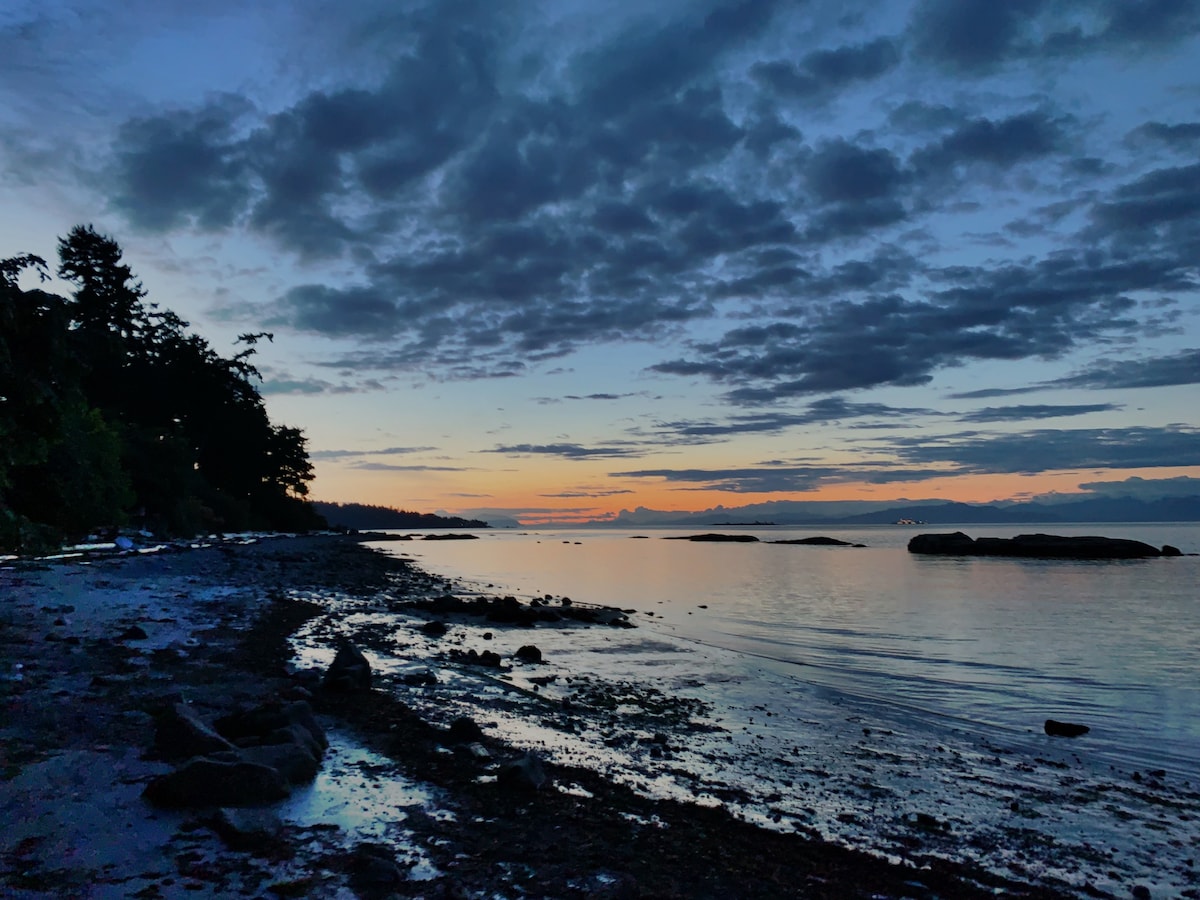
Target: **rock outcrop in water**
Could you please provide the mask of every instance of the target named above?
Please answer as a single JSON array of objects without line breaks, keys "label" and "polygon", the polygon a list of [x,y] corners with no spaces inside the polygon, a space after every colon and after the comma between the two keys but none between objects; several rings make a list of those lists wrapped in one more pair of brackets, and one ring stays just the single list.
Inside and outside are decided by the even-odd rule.
[{"label": "rock outcrop in water", "polygon": [[1042,534],[1019,535],[1013,538],[984,538],[974,539],[961,532],[945,534],[922,534],[911,539],[908,545],[909,552],[917,554],[1034,558],[1097,559],[1134,559],[1173,555],[1168,548],[1159,549],[1140,541],[1096,536],[1062,536]]}]

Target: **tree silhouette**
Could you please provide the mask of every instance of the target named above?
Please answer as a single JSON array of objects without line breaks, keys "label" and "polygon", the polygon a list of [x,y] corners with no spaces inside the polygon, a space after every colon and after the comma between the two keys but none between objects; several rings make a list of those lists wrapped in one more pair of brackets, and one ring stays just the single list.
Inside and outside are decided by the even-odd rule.
[{"label": "tree silhouette", "polygon": [[118,243],[89,226],[78,226],[59,242],[59,275],[75,287],[67,300],[40,290],[21,291],[18,280],[30,268],[45,280],[46,262],[29,254],[0,261],[0,523],[0,547],[23,547],[44,526],[66,536],[129,522],[169,533],[255,528],[298,529],[323,524],[304,499],[313,474],[302,430],[272,424],[256,386],[260,375],[250,360],[260,338],[274,339],[268,332],[240,336],[245,348],[229,358],[222,357],[179,316],[145,301],[146,292],[123,261]]}]

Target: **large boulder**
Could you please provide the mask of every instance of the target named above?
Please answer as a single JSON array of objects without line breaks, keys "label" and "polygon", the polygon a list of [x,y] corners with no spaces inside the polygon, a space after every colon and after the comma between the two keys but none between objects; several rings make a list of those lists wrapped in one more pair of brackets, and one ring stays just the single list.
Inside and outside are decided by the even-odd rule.
[{"label": "large boulder", "polygon": [[181,767],[154,780],[145,791],[146,798],[156,805],[168,807],[252,806],[273,802],[287,795],[291,786],[311,781],[318,772],[328,740],[306,701],[286,703],[273,702],[235,712],[219,719],[211,728],[188,707],[177,703],[160,718],[155,744],[160,756],[169,759],[189,758]]},{"label": "large boulder", "polygon": [[1081,724],[1058,721],[1053,719],[1047,719],[1044,724],[1044,731],[1048,736],[1078,737],[1091,731],[1089,727]]},{"label": "large boulder", "polygon": [[520,793],[534,792],[542,788],[547,783],[548,777],[540,759],[534,752],[528,752],[520,758],[501,767],[497,773],[497,784],[507,790]]},{"label": "large boulder", "polygon": [[309,704],[303,700],[287,703],[268,703],[235,712],[216,720],[214,727],[220,735],[239,746],[296,742],[312,747],[319,756],[328,745],[323,729],[317,721]]},{"label": "large boulder", "polygon": [[960,532],[936,534],[923,534],[915,536],[908,543],[908,552],[920,554],[949,555],[974,555],[975,544],[974,540],[964,533]]},{"label": "large boulder", "polygon": [[268,765],[241,760],[228,761],[196,756],[174,771],[155,778],[144,791],[145,798],[155,805],[168,808],[219,806],[254,806],[268,804],[285,798],[289,792],[287,780],[278,770]]},{"label": "large boulder", "polygon": [[155,725],[154,752],[157,757],[169,761],[175,761],[208,754],[237,749],[232,743],[201,719],[194,709],[184,703],[174,703],[158,716]]},{"label": "large boulder", "polygon": [[371,668],[369,662],[361,650],[349,643],[344,643],[338,650],[325,675],[323,683],[325,688],[333,691],[348,692],[369,690],[371,686]]},{"label": "large boulder", "polygon": [[1097,536],[1064,536],[1041,534],[1018,535],[1012,538],[999,538],[985,537],[974,540],[960,531],[949,534],[921,534],[911,539],[908,545],[909,552],[920,554],[1053,559],[1129,559],[1159,557],[1163,551],[1139,541]]}]

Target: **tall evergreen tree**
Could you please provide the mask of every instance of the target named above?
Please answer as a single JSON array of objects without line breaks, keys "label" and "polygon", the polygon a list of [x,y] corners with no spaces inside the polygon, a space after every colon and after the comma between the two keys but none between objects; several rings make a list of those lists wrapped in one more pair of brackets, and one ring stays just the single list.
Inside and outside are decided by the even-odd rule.
[{"label": "tall evergreen tree", "polygon": [[146,292],[123,261],[120,246],[90,226],[78,226],[59,242],[59,275],[76,287],[69,300],[37,290],[22,291],[17,283],[22,271],[32,268],[45,279],[47,265],[37,257],[21,256],[0,263],[0,546],[17,546],[25,524],[38,521],[69,534],[123,521],[126,514],[159,530],[186,534],[200,529],[307,528],[323,524],[304,499],[313,474],[301,430],[272,424],[256,385],[260,375],[250,361],[262,333],[241,336],[245,349],[226,359],[175,314],[145,301]]}]

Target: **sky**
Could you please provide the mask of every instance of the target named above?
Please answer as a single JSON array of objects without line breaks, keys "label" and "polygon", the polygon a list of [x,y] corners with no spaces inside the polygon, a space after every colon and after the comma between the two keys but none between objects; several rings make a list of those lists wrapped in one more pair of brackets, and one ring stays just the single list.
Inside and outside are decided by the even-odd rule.
[{"label": "sky", "polygon": [[304,430],[315,469],[313,498],[536,521],[608,521],[622,509],[697,510],[781,501],[1000,500],[1097,493],[1200,494],[1200,5],[1191,0],[846,0],[460,1],[7,0],[0,16],[0,258],[30,252],[54,260],[57,237],[86,222],[117,240],[155,303],[176,311],[226,355],[240,332],[271,331],[257,358],[272,419]]}]

